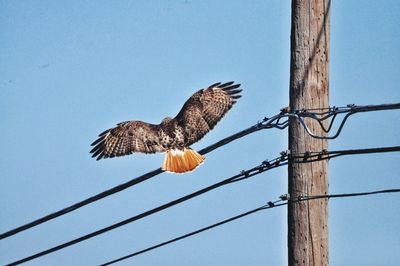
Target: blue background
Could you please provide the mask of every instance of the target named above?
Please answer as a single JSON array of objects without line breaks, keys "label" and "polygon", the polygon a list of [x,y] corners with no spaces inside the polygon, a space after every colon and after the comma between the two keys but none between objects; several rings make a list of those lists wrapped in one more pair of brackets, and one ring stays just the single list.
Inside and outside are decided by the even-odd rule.
[{"label": "blue background", "polygon": [[[99,133],[121,121],[136,120],[158,123],[166,116],[174,116],[192,93],[215,82],[234,80],[242,84],[243,97],[213,131],[192,148],[200,149],[253,124],[265,116],[272,116],[288,103],[290,28],[290,1],[275,0],[265,1],[4,1],[0,5],[0,145],[2,153],[0,160],[0,233],[65,207],[159,167],[163,159],[163,154],[149,155],[138,154],[116,159],[96,161],[89,156],[90,144]],[[0,264],[8,263],[125,219],[228,177],[278,155],[280,151],[287,149],[287,131],[269,130],[259,132],[238,140],[207,155],[206,163],[192,173],[183,175],[162,174],[136,186],[24,232],[0,241]],[[331,1],[330,104],[338,106],[349,104],[375,104],[400,102],[400,28],[400,5],[398,1],[338,1]],[[223,187],[174,207],[73,246],[32,261],[27,265],[93,265],[117,258],[259,206],[287,192],[287,169],[282,167],[244,181]],[[286,207],[261,212],[201,234],[122,262],[119,265],[282,265],[287,263]],[[400,259],[399,194],[330,200],[329,207],[330,265],[396,265]],[[330,193],[343,193],[400,187],[400,154],[393,153],[342,157],[329,161]],[[399,110],[358,114],[350,118],[339,138],[328,143],[331,150],[399,145]]]}]

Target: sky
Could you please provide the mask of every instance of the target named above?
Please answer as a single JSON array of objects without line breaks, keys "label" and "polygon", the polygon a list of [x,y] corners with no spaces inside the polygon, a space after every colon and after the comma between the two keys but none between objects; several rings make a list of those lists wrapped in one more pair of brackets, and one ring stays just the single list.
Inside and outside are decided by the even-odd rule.
[{"label": "sky", "polygon": [[[101,192],[161,166],[163,154],[148,155],[136,154],[120,158],[97,161],[89,156],[90,145],[99,133],[121,121],[136,120],[158,123],[166,116],[175,116],[183,104],[194,92],[215,82],[233,80],[242,84],[243,96],[221,122],[193,148],[200,149],[256,123],[260,119],[277,114],[280,108],[289,105],[290,1],[212,1],[182,0],[158,1],[14,1],[1,0],[0,5],[0,144],[2,155],[0,159],[0,233],[4,232]],[[217,182],[275,157],[288,147],[286,130],[272,129],[258,132],[224,146],[206,155],[206,162],[194,172],[183,175],[163,174],[51,221],[0,241],[0,264],[9,263],[110,225]],[[330,105],[400,103],[400,17],[400,3],[395,0],[375,1],[335,0],[331,6]],[[31,261],[25,265],[97,265],[190,232],[273,201],[287,192],[287,168],[281,167],[244,181],[225,186],[186,202],[83,242]],[[121,262],[117,265],[287,265],[287,234],[286,207],[260,212],[192,237]],[[399,193],[347,199],[333,199],[329,201],[329,252],[331,265],[396,265],[400,259]],[[389,153],[340,157],[329,161],[329,193],[348,193],[400,187],[400,153]],[[367,148],[400,145],[400,112],[395,110],[357,114],[351,117],[338,138],[329,142],[330,150]]]}]

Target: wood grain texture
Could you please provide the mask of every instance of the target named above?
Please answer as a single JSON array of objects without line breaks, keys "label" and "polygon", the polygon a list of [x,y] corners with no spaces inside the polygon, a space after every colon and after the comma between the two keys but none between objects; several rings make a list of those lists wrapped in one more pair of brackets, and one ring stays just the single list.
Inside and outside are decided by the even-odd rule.
[{"label": "wood grain texture", "polygon": [[[329,68],[329,31],[330,25],[329,16],[330,0],[292,0],[291,58],[290,81],[290,110],[298,110],[304,108],[317,108],[329,106]],[[288,205],[288,265],[329,265],[328,230],[328,202],[324,199],[312,201],[306,201]],[[304,164],[288,163],[289,192],[292,199],[302,195],[320,195],[328,193],[328,161],[322,161]],[[292,153],[303,153],[307,151],[319,151],[327,148],[328,144],[326,140],[315,139],[309,136],[299,122],[291,119],[289,127],[289,148]],[[306,124],[316,135],[325,135],[317,122],[308,120]]]}]

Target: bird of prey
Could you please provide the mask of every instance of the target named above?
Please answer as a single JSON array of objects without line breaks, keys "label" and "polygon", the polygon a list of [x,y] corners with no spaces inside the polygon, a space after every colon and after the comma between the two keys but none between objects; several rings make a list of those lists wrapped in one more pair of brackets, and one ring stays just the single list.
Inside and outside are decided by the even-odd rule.
[{"label": "bird of prey", "polygon": [[216,125],[241,96],[239,88],[240,84],[235,84],[233,81],[222,84],[219,82],[198,91],[191,96],[185,103],[180,111],[175,118],[168,117],[164,118],[160,124],[152,124],[140,121],[129,121],[118,123],[116,127],[107,130],[100,134],[98,139],[91,144],[94,148],[89,152],[99,160],[103,158],[111,158],[131,154],[136,152],[147,153],[165,152],[165,158],[161,168],[165,171],[176,173],[183,173],[194,170],[205,160],[204,156],[195,151],[190,148],[191,145],[199,140]]}]

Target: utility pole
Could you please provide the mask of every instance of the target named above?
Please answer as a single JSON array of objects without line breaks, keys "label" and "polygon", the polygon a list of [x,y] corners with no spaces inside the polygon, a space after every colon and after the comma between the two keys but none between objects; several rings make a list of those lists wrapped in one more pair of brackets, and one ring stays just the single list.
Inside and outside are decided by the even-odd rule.
[{"label": "utility pole", "polygon": [[[329,77],[328,73],[330,21],[329,17],[330,7],[330,0],[292,0],[291,31],[290,82],[290,110],[296,110],[318,108],[324,108],[329,106],[328,96],[329,92]],[[322,199],[309,201],[304,201],[296,203],[289,203],[288,208],[288,265],[329,265],[328,230],[328,200]],[[309,163],[295,163],[289,159],[288,172],[289,193],[291,199],[296,199],[300,196],[328,194],[328,161],[320,161]],[[308,135],[298,121],[291,119],[289,127],[289,147],[291,154],[304,153],[308,151],[320,151],[327,148],[327,140],[315,139]],[[325,134],[317,122],[310,119],[305,122],[313,132],[319,135]]]}]

